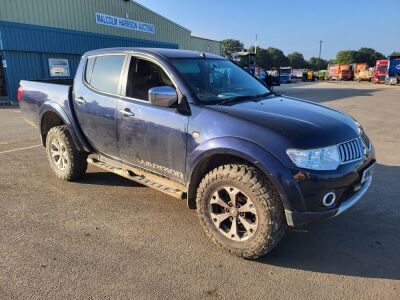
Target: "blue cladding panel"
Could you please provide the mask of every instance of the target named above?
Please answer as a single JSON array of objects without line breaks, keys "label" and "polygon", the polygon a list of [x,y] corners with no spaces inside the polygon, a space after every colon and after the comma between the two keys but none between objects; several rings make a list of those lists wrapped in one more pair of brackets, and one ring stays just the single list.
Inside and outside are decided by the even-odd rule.
[{"label": "blue cladding panel", "polygon": [[47,79],[51,78],[49,72],[48,58],[63,58],[68,59],[71,76],[74,76],[76,70],[80,60],[81,55],[54,53],[24,52],[16,51],[5,51],[0,54],[7,61],[6,76],[9,94],[9,99],[16,101],[16,93],[20,80],[39,79]]},{"label": "blue cladding panel", "polygon": [[168,43],[156,41],[137,39],[132,39],[120,37],[62,29],[53,28],[41,26],[13,23],[0,21],[1,40],[0,45],[0,50],[6,50],[38,52],[63,53],[74,54],[82,54],[87,51],[95,49],[110,47],[148,47],[171,48],[178,48],[177,44]]},{"label": "blue cladding panel", "polygon": [[0,21],[0,53],[7,62],[6,77],[10,99],[16,101],[16,92],[20,80],[25,79],[50,79],[48,62],[48,58],[66,58],[69,62],[71,76],[74,76],[81,56],[84,52],[95,49],[111,47],[148,47],[171,48],[178,48],[177,44],[146,40],[134,39],[62,29],[31,25],[6,22]]}]

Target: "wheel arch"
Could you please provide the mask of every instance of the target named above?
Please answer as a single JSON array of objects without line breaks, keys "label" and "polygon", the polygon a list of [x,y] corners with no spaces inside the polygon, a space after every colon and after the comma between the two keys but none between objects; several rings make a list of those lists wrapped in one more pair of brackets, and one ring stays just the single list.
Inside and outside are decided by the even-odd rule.
[{"label": "wheel arch", "polygon": [[260,170],[272,183],[278,191],[281,197],[285,209],[292,210],[292,200],[302,198],[296,184],[288,169],[273,155],[265,149],[249,141],[237,138],[222,138],[220,139],[214,139],[200,145],[193,151],[193,155],[189,156],[187,170],[189,170],[187,177],[188,183],[187,203],[189,208],[196,208],[196,197],[197,189],[201,181],[208,172],[217,167],[227,163],[243,163],[251,165]]},{"label": "wheel arch", "polygon": [[65,125],[67,128],[76,146],[79,151],[88,151],[88,147],[84,141],[77,134],[75,127],[66,113],[57,103],[53,102],[46,102],[41,108],[39,115],[40,125],[40,131],[42,143],[45,147],[47,134],[50,129],[56,126]]}]

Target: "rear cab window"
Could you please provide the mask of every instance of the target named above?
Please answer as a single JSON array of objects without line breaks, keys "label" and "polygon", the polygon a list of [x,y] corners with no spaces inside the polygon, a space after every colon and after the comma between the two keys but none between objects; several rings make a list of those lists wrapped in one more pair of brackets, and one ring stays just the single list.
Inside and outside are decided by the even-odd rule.
[{"label": "rear cab window", "polygon": [[119,95],[119,86],[121,75],[123,68],[126,55],[122,54],[120,55],[116,54],[114,55],[104,55],[92,57],[89,57],[87,61],[84,75],[84,79],[87,84],[91,87],[99,91],[109,93],[115,95]]}]

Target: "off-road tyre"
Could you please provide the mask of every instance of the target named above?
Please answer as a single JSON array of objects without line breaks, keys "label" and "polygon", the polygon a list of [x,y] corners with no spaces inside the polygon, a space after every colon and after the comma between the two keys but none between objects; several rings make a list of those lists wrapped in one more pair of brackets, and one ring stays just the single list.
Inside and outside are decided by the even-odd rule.
[{"label": "off-road tyre", "polygon": [[[200,222],[208,237],[212,239],[217,245],[234,255],[249,259],[255,259],[264,256],[276,247],[286,232],[287,226],[282,201],[277,191],[270,181],[256,168],[252,166],[241,164],[226,164],[212,170],[205,176],[198,187],[196,200],[197,210]],[[254,204],[257,214],[259,224],[254,235],[245,241],[234,241],[223,235],[214,224],[209,210],[210,200],[213,194],[219,187],[228,185],[237,188],[246,193]]]},{"label": "off-road tyre", "polygon": [[[85,174],[87,167],[87,158],[88,154],[77,149],[73,140],[66,126],[62,125],[51,128],[48,133],[46,139],[46,148],[47,156],[49,161],[50,167],[55,175],[60,179],[68,181],[72,181],[76,180],[80,178]],[[52,142],[55,140],[61,141],[66,161],[65,168],[61,169],[57,166],[56,161],[52,155]],[[53,150],[54,152],[54,145]]]}]

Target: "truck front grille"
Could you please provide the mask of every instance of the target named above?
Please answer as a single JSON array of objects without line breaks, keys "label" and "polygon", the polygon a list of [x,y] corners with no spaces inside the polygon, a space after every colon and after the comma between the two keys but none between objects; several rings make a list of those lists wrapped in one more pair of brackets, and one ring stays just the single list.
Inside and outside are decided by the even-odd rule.
[{"label": "truck front grille", "polygon": [[364,147],[360,139],[358,138],[352,140],[338,145],[339,155],[340,153],[340,158],[342,163],[346,163],[361,159],[362,159],[364,152]]}]

